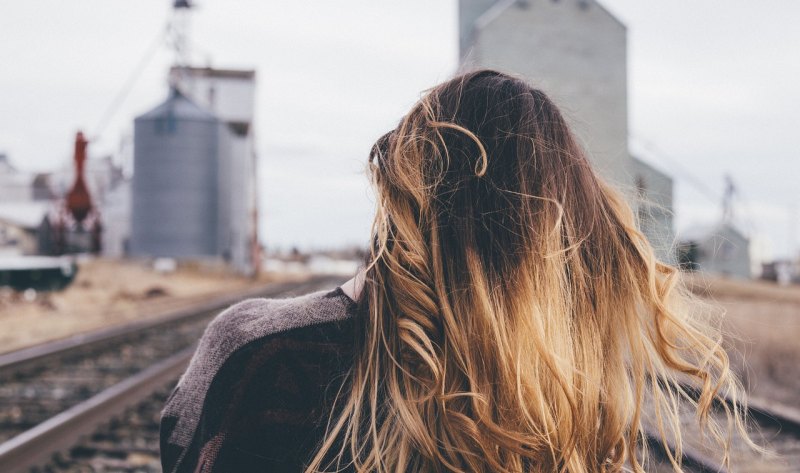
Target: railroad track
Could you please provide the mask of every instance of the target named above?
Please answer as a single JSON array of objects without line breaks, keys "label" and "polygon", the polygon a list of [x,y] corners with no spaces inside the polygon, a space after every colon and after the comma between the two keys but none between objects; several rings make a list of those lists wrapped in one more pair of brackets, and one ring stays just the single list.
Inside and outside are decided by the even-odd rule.
[{"label": "railroad track", "polygon": [[[33,467],[47,461],[52,454],[68,448],[103,423],[176,381],[191,357],[196,343],[209,321],[221,310],[233,303],[248,297],[268,297],[300,294],[335,286],[341,282],[342,277],[320,276],[301,282],[273,284],[264,288],[208,301],[191,308],[167,313],[154,319],[42,345],[0,356],[0,472],[28,471]],[[60,471],[49,467],[46,471]]]},{"label": "railroad track", "polygon": [[[0,440],[4,434],[8,440],[0,444],[0,472],[33,471],[63,472],[82,471],[123,471],[158,472],[158,417],[165,398],[193,353],[194,344],[207,323],[222,308],[245,297],[297,294],[334,286],[342,281],[334,278],[318,278],[307,282],[278,285],[252,294],[210,302],[194,308],[171,313],[150,322],[114,329],[0,356]],[[800,472],[800,415],[794,411],[751,400],[750,415],[755,423],[756,441],[777,455],[764,457],[739,446],[733,454],[730,472]],[[694,420],[687,413],[683,461],[686,472],[724,472],[715,451],[703,447],[699,434],[693,431]],[[5,402],[16,388],[34,398],[36,393],[49,393],[38,408],[18,401],[16,410]],[[23,411],[27,415],[39,414],[38,421],[22,425],[6,421]],[[647,471],[654,473],[671,472],[671,467],[662,454],[662,461]],[[156,337],[167,332],[179,333],[181,338],[171,342]],[[649,441],[657,457],[662,445],[651,435]],[[65,376],[67,364],[81,375]],[[103,386],[90,388],[80,384],[88,380]],[[72,403],[68,408],[61,401]],[[109,352],[117,353],[116,360]]]},{"label": "railroad track", "polygon": [[[702,473],[791,473],[800,472],[800,413],[793,409],[783,406],[771,405],[763,400],[749,399],[748,413],[752,422],[748,427],[752,438],[757,444],[767,449],[769,453],[763,454],[749,449],[740,438],[734,437],[733,448],[729,468],[723,468],[721,456],[701,434],[690,410],[682,416],[684,431],[683,463],[687,471]],[[672,471],[662,445],[652,429],[648,433],[648,442],[661,461],[653,471],[659,473]],[[717,404],[714,414],[724,426],[724,418],[720,410],[721,406]]]},{"label": "railroad track", "polygon": [[[90,434],[83,436],[80,442],[52,456],[49,462],[39,467],[38,471],[51,473],[106,472],[162,473],[159,452],[159,436],[160,412],[170,392],[169,388],[160,388],[139,404],[128,408],[109,422],[104,423]],[[178,378],[174,378],[168,385],[174,385]]]}]

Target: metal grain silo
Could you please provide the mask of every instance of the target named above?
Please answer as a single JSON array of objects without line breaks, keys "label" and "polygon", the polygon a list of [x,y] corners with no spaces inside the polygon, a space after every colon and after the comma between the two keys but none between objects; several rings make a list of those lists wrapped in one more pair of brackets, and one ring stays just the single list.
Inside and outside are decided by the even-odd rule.
[{"label": "metal grain silo", "polygon": [[133,256],[158,256],[179,258],[213,256],[218,254],[218,142],[221,123],[212,113],[200,107],[174,89],[166,101],[152,110],[136,118],[134,128],[134,171],[132,191],[132,221],[130,249]]},{"label": "metal grain silo", "polygon": [[193,102],[214,113],[223,124],[218,138],[219,160],[218,187],[219,191],[218,219],[219,224],[218,245],[220,257],[240,273],[251,274],[257,270],[258,256],[256,247],[258,239],[257,222],[256,168],[254,128],[253,124],[255,111],[255,70],[219,69],[206,67],[172,66],[170,76],[179,89]]}]

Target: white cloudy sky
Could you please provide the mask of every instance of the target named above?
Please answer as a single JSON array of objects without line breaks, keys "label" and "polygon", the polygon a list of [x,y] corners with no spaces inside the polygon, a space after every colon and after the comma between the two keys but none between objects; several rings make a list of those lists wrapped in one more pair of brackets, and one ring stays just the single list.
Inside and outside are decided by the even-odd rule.
[{"label": "white cloudy sky", "polygon": [[[198,61],[220,67],[250,67],[258,69],[257,136],[261,165],[262,239],[270,246],[323,247],[366,242],[373,206],[362,168],[372,141],[394,124],[424,89],[447,78],[455,70],[457,50],[456,0],[407,0],[400,2],[369,0],[310,1],[200,0],[192,22],[192,38]],[[759,249],[778,257],[789,253],[792,233],[800,233],[797,208],[800,203],[800,143],[797,139],[800,120],[800,3],[782,0],[672,1],[602,0],[628,26],[631,149],[676,177],[677,230],[718,217],[723,174],[729,172],[742,190],[740,221],[754,235]],[[74,132],[80,128],[94,136],[107,109],[168,18],[168,0],[28,0],[0,5],[0,149],[21,169],[46,170],[62,164],[69,155]],[[121,138],[130,134],[132,118],[157,104],[166,95],[165,72],[172,58],[163,47],[147,66],[90,151],[96,157],[119,149]]]}]

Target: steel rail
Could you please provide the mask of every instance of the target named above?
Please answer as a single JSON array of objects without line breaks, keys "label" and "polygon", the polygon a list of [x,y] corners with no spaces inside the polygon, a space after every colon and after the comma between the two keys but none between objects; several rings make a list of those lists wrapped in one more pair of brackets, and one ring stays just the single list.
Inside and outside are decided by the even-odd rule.
[{"label": "steel rail", "polygon": [[0,472],[11,473],[26,471],[55,453],[69,447],[78,441],[82,436],[90,433],[99,425],[149,396],[154,391],[181,374],[194,353],[195,346],[191,346],[163,360],[32,428],[0,445]]},{"label": "steel rail", "polygon": [[[684,444],[682,447],[682,466],[691,468],[691,471],[702,473],[729,473],[729,470],[723,467],[718,461],[689,445]],[[666,451],[667,447],[673,455],[675,451],[675,445],[668,439],[666,447],[658,433],[646,427],[645,432],[646,440],[649,444],[651,448],[655,449],[665,462],[670,462]]]},{"label": "steel rail", "polygon": [[800,435],[800,410],[792,407],[768,401],[764,399],[751,397],[748,400],[747,406],[748,412],[758,423],[776,425],[781,431],[788,431],[796,435]]},{"label": "steel rail", "polygon": [[[772,402],[762,398],[748,397],[746,405],[747,416],[751,418],[759,425],[766,427],[772,427],[783,433],[800,436],[800,411],[791,407]],[[683,464],[699,472],[728,473],[729,469],[723,468],[719,460],[711,457],[705,453],[689,445],[684,444],[682,454]],[[645,433],[648,443],[657,450],[664,459],[668,461],[663,442],[657,432],[647,427]],[[699,392],[695,387],[684,385],[682,388],[699,396]],[[723,400],[715,400],[718,406],[722,401],[732,407],[733,401],[726,396]],[[675,452],[672,442],[666,441],[671,452]]]},{"label": "steel rail", "polygon": [[[145,399],[156,390],[177,377],[184,371],[196,348],[196,343],[173,355],[106,389],[81,403],[77,404],[5,442],[0,444],[0,471],[4,473],[23,472],[44,461],[53,454],[77,443],[80,439],[114,416]],[[284,283],[218,298],[192,307],[168,312],[163,315],[145,322],[131,324],[45,344],[0,356],[0,369],[16,368],[22,365],[41,361],[46,358],[82,348],[88,344],[101,344],[143,330],[217,310],[244,298],[302,292],[325,283],[339,281],[341,277],[317,276],[304,281]]]}]

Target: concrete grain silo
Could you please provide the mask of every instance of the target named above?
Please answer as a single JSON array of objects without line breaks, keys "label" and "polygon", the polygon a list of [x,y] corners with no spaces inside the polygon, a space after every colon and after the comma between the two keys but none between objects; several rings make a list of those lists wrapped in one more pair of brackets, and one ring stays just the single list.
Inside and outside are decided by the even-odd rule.
[{"label": "concrete grain silo", "polygon": [[630,205],[640,216],[641,228],[650,239],[660,259],[672,263],[676,260],[671,247],[674,239],[672,220],[672,178],[631,156],[628,147],[629,132],[628,127],[627,27],[597,0],[458,0],[460,69],[467,70],[478,68],[493,68],[520,76],[547,94],[558,106],[581,143],[594,167],[605,179],[624,193]]},{"label": "concrete grain silo", "polygon": [[219,138],[222,124],[215,115],[197,105],[174,89],[165,102],[135,119],[134,170],[132,186],[132,213],[130,251],[131,256],[189,258],[213,257],[218,255],[219,200],[218,196]]},{"label": "concrete grain silo", "polygon": [[459,0],[459,8],[461,68],[489,67],[521,76],[546,93],[558,105],[572,129],[588,152],[595,169],[607,179],[634,198],[631,160],[628,150],[627,75],[627,28],[596,0],[574,0],[559,2],[548,0],[493,1],[487,0]]}]

